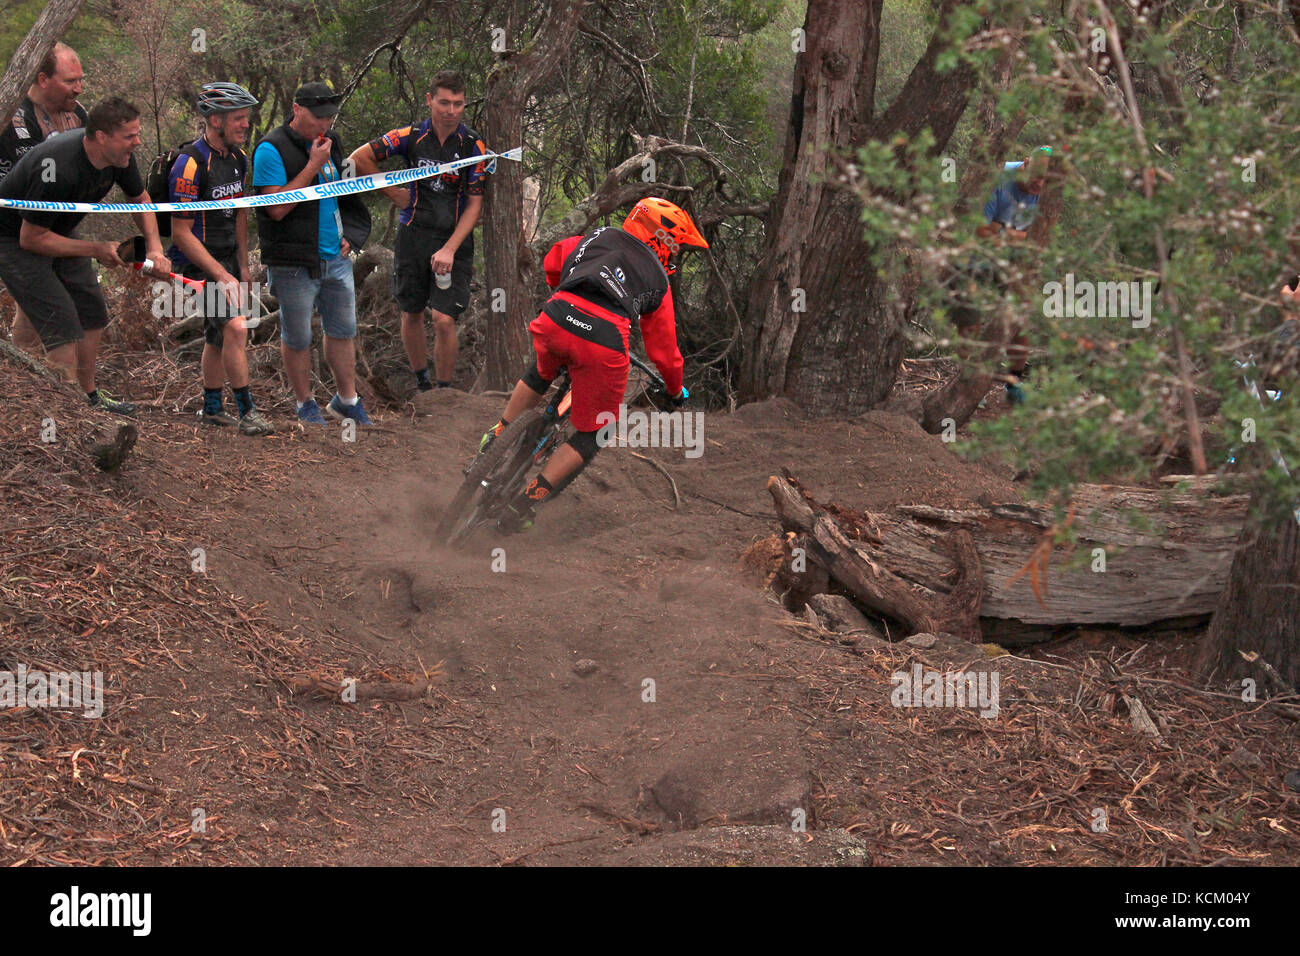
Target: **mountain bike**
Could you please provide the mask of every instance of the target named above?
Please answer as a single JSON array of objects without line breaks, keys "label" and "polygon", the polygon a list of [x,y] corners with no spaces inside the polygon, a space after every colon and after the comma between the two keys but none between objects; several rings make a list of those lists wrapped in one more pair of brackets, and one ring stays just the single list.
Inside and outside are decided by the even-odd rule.
[{"label": "mountain bike", "polygon": [[[495,440],[475,458],[466,472],[462,485],[445,510],[435,532],[437,539],[454,548],[464,544],[480,526],[497,520],[526,485],[526,479],[543,467],[555,450],[576,433],[569,419],[571,400],[571,384],[568,369],[564,366],[546,393],[543,406],[528,409],[507,426]],[[666,400],[667,394],[662,377],[635,353],[629,353],[630,362],[650,380],[638,386],[656,407]],[[554,489],[552,497],[567,487],[567,480]]]}]

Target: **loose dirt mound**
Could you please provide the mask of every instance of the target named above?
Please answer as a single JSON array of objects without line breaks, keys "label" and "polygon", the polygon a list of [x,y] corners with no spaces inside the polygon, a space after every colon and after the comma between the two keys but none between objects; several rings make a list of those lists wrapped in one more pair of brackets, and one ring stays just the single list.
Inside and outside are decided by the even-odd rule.
[{"label": "loose dirt mound", "polygon": [[[454,554],[429,539],[476,438],[500,411],[502,400],[455,393],[425,396],[348,445],[336,429],[301,431],[280,412],[277,436],[262,441],[199,426],[167,397],[141,415],[138,448],[118,476],[102,475],[72,447],[86,412],[1,362],[3,446],[4,550],[0,557],[0,666],[97,666],[107,679],[104,719],[44,710],[0,711],[0,857],[7,862],[507,863],[938,862],[1296,860],[1297,814],[1275,781],[1296,756],[1295,735],[1276,712],[1170,690],[1157,702],[1169,725],[1159,746],[1138,735],[1102,685],[1135,678],[1023,663],[1004,667],[1001,715],[891,707],[891,674],[923,661],[949,667],[934,648],[847,643],[795,621],[734,569],[739,553],[776,529],[764,481],[785,466],[841,506],[880,509],[902,501],[950,506],[1015,494],[1005,474],[963,463],[909,420],[876,412],[853,420],[811,421],[780,400],[706,416],[704,455],[644,448],[676,482],[626,450],[606,450],[576,485],[545,509],[533,534],[502,540],[485,534]],[[1234,735],[1233,746],[1259,756],[1229,773],[1217,748],[1181,726],[1192,707]],[[410,700],[343,699],[346,679],[435,688]],[[139,396],[149,387],[110,372],[108,384]],[[340,688],[337,700],[292,690],[308,684]],[[1110,830],[1092,830],[1094,806],[1109,808]],[[61,437],[42,443],[38,428],[52,416]]]}]

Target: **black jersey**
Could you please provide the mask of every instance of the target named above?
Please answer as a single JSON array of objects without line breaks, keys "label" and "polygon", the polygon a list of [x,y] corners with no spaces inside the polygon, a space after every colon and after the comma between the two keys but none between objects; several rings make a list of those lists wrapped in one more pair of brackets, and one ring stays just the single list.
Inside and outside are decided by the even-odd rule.
[{"label": "black jersey", "polygon": [[[125,168],[111,166],[97,170],[91,163],[84,149],[85,130],[74,130],[52,137],[26,153],[0,183],[0,198],[89,203],[100,202],[117,184],[128,199],[138,197],[146,191],[134,154]],[[86,214],[77,212],[17,211],[11,208],[0,208],[0,237],[18,240],[23,220],[49,229],[65,237],[70,237]]]},{"label": "black jersey", "polygon": [[[11,122],[0,133],[0,181],[4,178],[24,154],[48,139],[52,139],[61,133],[56,131],[46,135],[38,119],[36,105],[26,96],[13,115]],[[73,112],[80,126],[84,127],[87,116],[86,110],[78,103]]]},{"label": "black jersey", "polygon": [[[205,138],[200,138],[178,156],[169,174],[168,199],[172,202],[206,201],[238,198],[244,195],[248,163],[246,154],[236,146],[223,154],[212,148]],[[193,219],[192,233],[214,257],[220,258],[236,250],[236,208],[228,208],[194,213],[173,212],[172,217]],[[174,244],[166,253],[169,260],[178,265],[184,265],[189,259]]]},{"label": "black jersey", "polygon": [[[411,203],[399,214],[400,225],[417,225],[440,234],[452,233],[471,196],[483,196],[486,177],[486,164],[478,163],[451,172],[410,183]],[[402,156],[408,168],[435,166],[487,153],[487,147],[474,131],[463,123],[441,144],[429,118],[418,123],[392,130],[368,144],[377,162],[395,156]]]},{"label": "black jersey", "polygon": [[557,291],[567,291],[598,302],[632,320],[658,308],[669,288],[667,275],[654,252],[638,239],[618,227],[600,227],[583,237],[574,237],[555,245],[544,262],[548,281]]}]

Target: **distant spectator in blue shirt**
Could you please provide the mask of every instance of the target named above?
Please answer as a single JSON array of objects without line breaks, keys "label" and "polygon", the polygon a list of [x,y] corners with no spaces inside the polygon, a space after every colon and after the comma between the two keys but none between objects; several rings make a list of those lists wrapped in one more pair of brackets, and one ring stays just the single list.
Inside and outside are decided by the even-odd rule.
[{"label": "distant spectator in blue shirt", "polygon": [[[975,230],[978,239],[996,238],[1013,241],[1024,240],[1036,216],[1039,196],[1046,182],[1053,153],[1051,146],[1038,147],[1025,161],[1007,163],[984,209],[986,223]],[[1028,355],[1027,340],[1023,332],[1017,332],[1007,347],[1008,365],[1007,400],[1016,405],[1024,402],[1024,394],[1021,384],[1028,373]],[[979,316],[968,309],[959,311],[956,318],[960,331],[969,335]]]},{"label": "distant spectator in blue shirt", "polygon": [[1041,147],[1025,161],[1006,163],[1001,177],[984,209],[984,213],[987,223],[976,230],[978,238],[987,238],[1005,230],[1009,239],[1024,239],[1036,215],[1039,195],[1045,183],[1052,153],[1050,147]]}]

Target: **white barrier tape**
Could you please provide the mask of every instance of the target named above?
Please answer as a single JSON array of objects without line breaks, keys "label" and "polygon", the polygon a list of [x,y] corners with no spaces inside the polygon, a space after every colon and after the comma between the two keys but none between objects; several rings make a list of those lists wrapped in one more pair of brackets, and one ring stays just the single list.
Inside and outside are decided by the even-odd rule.
[{"label": "white barrier tape", "polygon": [[190,212],[235,208],[249,208],[308,201],[366,192],[405,184],[485,162],[489,173],[494,172],[497,158],[522,161],[522,146],[503,153],[490,153],[432,166],[419,167],[344,179],[291,191],[221,200],[150,204],[134,203],[80,203],[0,198],[0,208],[10,208],[18,210],[87,213]]}]

